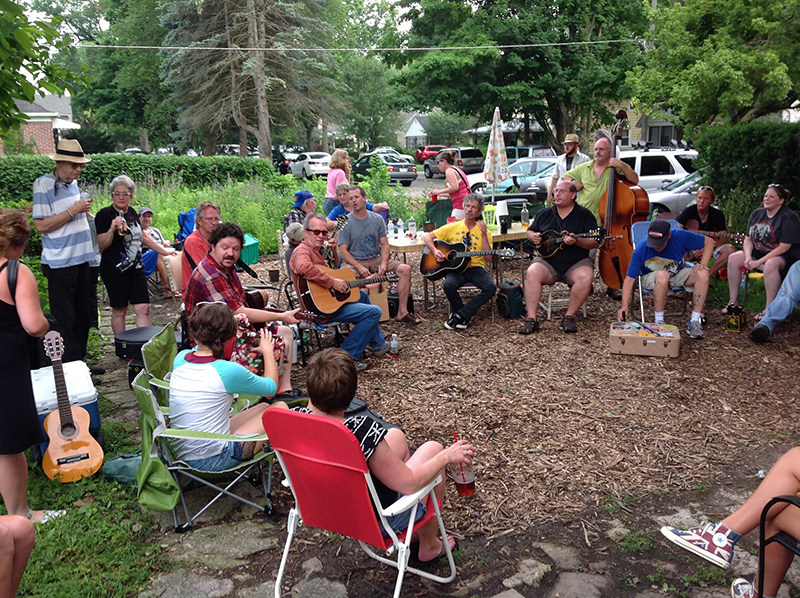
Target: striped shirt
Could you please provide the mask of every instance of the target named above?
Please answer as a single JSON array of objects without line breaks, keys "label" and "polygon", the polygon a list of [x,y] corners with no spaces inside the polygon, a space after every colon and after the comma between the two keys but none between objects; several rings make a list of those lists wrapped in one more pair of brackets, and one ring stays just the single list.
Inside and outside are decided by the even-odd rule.
[{"label": "striped shirt", "polygon": [[[89,224],[85,213],[79,213],[60,228],[41,235],[43,248],[41,262],[54,269],[70,267],[93,261],[95,257]],[[55,178],[51,173],[35,180],[33,187],[33,219],[42,219],[62,213],[71,208],[80,198],[80,191],[76,181],[55,191]]]}]

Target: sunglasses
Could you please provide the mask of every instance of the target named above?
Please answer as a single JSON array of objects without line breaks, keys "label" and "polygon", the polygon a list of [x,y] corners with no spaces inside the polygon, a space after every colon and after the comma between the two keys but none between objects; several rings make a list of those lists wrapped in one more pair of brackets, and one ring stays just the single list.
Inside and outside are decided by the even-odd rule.
[{"label": "sunglasses", "polygon": [[195,304],[196,306],[209,305],[226,305],[228,304],[224,301],[219,300],[217,301],[202,301]]},{"label": "sunglasses", "polygon": [[312,233],[316,236],[325,235],[327,235],[329,231],[325,230],[307,229],[305,229],[307,232]]}]

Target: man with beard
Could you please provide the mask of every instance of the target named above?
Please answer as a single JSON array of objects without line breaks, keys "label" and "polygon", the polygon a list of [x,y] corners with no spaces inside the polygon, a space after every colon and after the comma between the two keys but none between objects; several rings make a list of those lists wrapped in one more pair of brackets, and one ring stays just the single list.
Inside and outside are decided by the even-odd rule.
[{"label": "man with beard", "polygon": [[548,203],[553,204],[556,186],[561,180],[564,174],[574,168],[590,160],[589,156],[579,152],[580,140],[577,134],[571,133],[566,135],[563,144],[565,152],[559,157],[554,170],[552,179],[548,189]]}]

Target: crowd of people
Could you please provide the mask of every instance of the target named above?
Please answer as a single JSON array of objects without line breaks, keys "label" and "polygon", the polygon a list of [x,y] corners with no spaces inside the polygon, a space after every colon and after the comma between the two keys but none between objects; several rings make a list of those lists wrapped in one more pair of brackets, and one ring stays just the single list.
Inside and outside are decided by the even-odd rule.
[{"label": "crowd of people", "polygon": [[[286,265],[302,308],[286,311],[261,309],[245,291],[236,269],[244,243],[244,231],[236,223],[224,221],[219,205],[204,200],[196,209],[196,227],[182,246],[182,298],[193,347],[177,354],[170,383],[170,423],[175,428],[246,435],[264,433],[261,415],[269,405],[281,408],[304,394],[292,386],[294,330],[302,313],[313,312],[323,321],[351,326],[340,348],[318,352],[308,363],[308,407],[301,409],[339,420],[358,437],[377,486],[390,501],[427,483],[451,463],[469,463],[476,448],[461,440],[446,448],[432,441],[411,452],[402,431],[380,427],[379,434],[364,435],[363,423],[343,415],[356,392],[358,372],[367,368],[366,355],[379,358],[390,350],[379,324],[383,313],[355,281],[396,274],[399,323],[415,326],[422,320],[408,309],[412,267],[391,257],[385,215],[389,205],[369,203],[364,188],[350,183],[349,155],[338,149],[332,157],[323,214],[311,192],[299,191],[283,223],[288,243]],[[152,223],[153,209],[131,207],[136,184],[123,174],[109,184],[111,203],[91,216],[92,199],[80,193],[77,180],[88,161],[76,140],[61,140],[54,156],[55,170],[34,182],[33,221],[42,238],[42,272],[48,279],[52,315],[65,341],[65,361],[84,359],[89,328],[96,323],[95,268],[108,291],[113,333],[124,332],[128,307],[132,305],[138,327],[151,325],[145,263],[162,273],[163,257],[177,252]],[[690,339],[704,339],[702,325],[710,278],[727,274],[731,297],[725,312],[737,307],[742,273],[763,270],[767,299],[751,336],[755,342],[766,342],[778,322],[788,317],[800,299],[800,219],[787,205],[792,193],[780,185],[768,185],[761,206],[751,214],[741,251],[728,242],[726,221],[711,187],[700,186],[694,203],[676,216],[677,229],[663,218],[649,222],[646,241],[637,245],[625,270],[617,319],[626,320],[636,280],[654,293],[655,323],[663,323],[665,299],[671,287],[684,287],[693,294],[693,312],[686,328]],[[47,523],[61,511],[33,511],[28,507],[25,450],[43,439],[30,386],[27,338],[43,336],[50,326],[40,307],[34,276],[19,260],[29,234],[26,216],[17,210],[0,209],[0,338],[16,350],[3,352],[0,365],[6,380],[16,379],[13,411],[9,392],[0,393],[10,417],[2,422],[0,492],[9,514],[0,518],[0,544],[13,546],[0,583],[16,589],[33,545],[33,522]],[[635,186],[639,178],[630,167],[613,156],[613,144],[605,134],[596,136],[593,160],[579,152],[579,137],[569,134],[550,186],[552,205],[539,210],[527,229],[527,239],[540,248],[555,235],[561,247],[534,258],[524,277],[525,320],[518,332],[524,336],[541,331],[537,316],[543,287],[561,281],[569,285],[570,301],[560,326],[564,333],[577,333],[576,314],[592,292],[597,251],[601,244],[599,206],[612,170]],[[443,326],[449,330],[464,330],[498,290],[485,264],[492,259],[493,235],[482,218],[484,197],[472,193],[452,154],[444,152],[439,163],[447,185],[430,193],[452,198],[451,221],[421,236],[428,253],[443,267],[454,244],[471,254],[466,268],[445,272],[443,286],[451,311]],[[775,494],[800,493],[796,448],[780,460],[744,507],[721,522],[692,530],[662,529],[669,540],[725,568],[737,539],[757,527],[757,512]],[[222,471],[249,459],[262,448],[259,442],[175,441],[176,456],[199,470]],[[419,529],[419,562],[434,562],[444,545],[432,526]],[[766,596],[774,596],[792,557],[772,547],[775,565],[767,570]],[[263,396],[262,403],[230,416],[234,392]],[[795,531],[793,519],[776,508],[769,520],[773,530]],[[753,585],[737,579],[733,595],[753,598]],[[465,303],[460,290],[469,283],[479,291]],[[261,291],[261,304],[268,304],[269,296]]]}]

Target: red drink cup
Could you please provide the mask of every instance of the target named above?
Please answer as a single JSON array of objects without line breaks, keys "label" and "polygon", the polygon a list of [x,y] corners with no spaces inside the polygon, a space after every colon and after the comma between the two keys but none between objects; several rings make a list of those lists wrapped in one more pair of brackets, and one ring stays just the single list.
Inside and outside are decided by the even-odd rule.
[{"label": "red drink cup", "polygon": [[470,465],[466,464],[456,464],[450,466],[450,475],[455,483],[458,495],[462,497],[468,497],[474,495],[475,491],[475,482],[474,473]]},{"label": "red drink cup", "polygon": [[431,199],[433,202],[437,202],[438,200],[438,195],[436,194],[431,194]]}]

